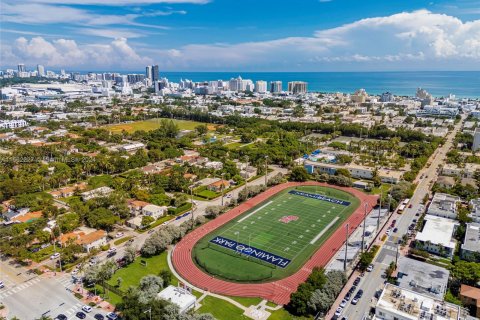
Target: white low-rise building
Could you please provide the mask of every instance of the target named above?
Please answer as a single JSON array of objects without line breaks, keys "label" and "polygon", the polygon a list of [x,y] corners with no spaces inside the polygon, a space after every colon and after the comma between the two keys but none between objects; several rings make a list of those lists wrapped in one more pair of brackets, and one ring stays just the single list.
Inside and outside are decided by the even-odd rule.
[{"label": "white low-rise building", "polygon": [[162,299],[171,302],[179,307],[179,312],[182,314],[194,308],[196,304],[196,297],[188,290],[183,288],[177,287],[171,285],[161,291],[157,296],[158,299]]},{"label": "white low-rise building", "polygon": [[0,129],[13,129],[27,127],[29,123],[24,120],[3,120],[1,121],[0,122]]},{"label": "white low-rise building", "polygon": [[427,213],[431,215],[452,219],[457,219],[457,204],[462,200],[458,197],[443,193],[436,193],[433,198],[428,208]]},{"label": "white low-rise building", "polygon": [[160,217],[164,215],[167,210],[167,207],[165,206],[159,206],[152,204],[148,204],[142,208],[142,213],[144,214],[142,215],[154,217],[152,218],[157,219]]},{"label": "white low-rise building", "polygon": [[458,320],[463,318],[462,311],[460,306],[443,301],[443,299],[437,299],[406,289],[387,283],[384,288],[382,293],[375,307],[375,318],[383,320],[430,320],[434,319],[439,320]]},{"label": "white low-rise building", "polygon": [[84,201],[88,201],[88,200],[100,197],[106,197],[115,190],[105,186],[104,187],[100,187],[92,190],[81,193],[82,200]]},{"label": "white low-rise building", "polygon": [[456,247],[456,240],[454,239],[454,235],[459,223],[453,220],[437,216],[426,214],[424,219],[425,221],[422,231],[418,232],[415,239],[417,248],[425,250],[432,254],[452,258]]}]

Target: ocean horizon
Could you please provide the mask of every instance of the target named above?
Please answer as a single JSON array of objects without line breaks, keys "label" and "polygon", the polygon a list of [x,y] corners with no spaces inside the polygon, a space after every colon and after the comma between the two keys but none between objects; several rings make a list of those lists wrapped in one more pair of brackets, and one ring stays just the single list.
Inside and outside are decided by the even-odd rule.
[{"label": "ocean horizon", "polygon": [[[240,76],[244,79],[272,81],[283,81],[283,90],[287,90],[287,81],[304,81],[308,83],[308,92],[325,92],[330,93],[335,92],[352,93],[363,87],[370,94],[380,94],[387,91],[400,96],[414,96],[417,88],[421,87],[436,97],[444,97],[452,94],[459,98],[480,98],[480,71],[411,71],[379,72],[240,72],[164,72],[160,71],[160,77],[165,77],[174,82],[178,82],[182,79],[187,79],[197,82],[203,81],[226,80]],[[134,73],[144,73],[144,71],[117,71],[123,74]],[[93,71],[97,73],[106,71]]]}]

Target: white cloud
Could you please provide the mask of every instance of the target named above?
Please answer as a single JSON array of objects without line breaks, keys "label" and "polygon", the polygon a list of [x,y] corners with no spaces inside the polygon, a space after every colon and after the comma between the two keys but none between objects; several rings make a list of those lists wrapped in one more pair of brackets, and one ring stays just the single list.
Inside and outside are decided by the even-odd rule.
[{"label": "white cloud", "polygon": [[104,70],[106,68],[115,68],[113,69],[125,68],[129,69],[143,67],[153,61],[150,58],[139,55],[127,42],[127,38],[118,38],[107,44],[98,44],[78,45],[74,40],[60,39],[52,41],[48,41],[41,37],[35,37],[29,40],[23,37],[16,39],[12,46],[3,46],[0,57],[3,62],[8,65],[14,65],[20,61],[30,64],[34,64],[41,63],[51,67],[86,68],[96,68]]},{"label": "white cloud", "polygon": [[111,29],[91,28],[75,28],[75,32],[81,34],[101,37],[114,39],[121,38],[136,38],[145,37],[147,33],[132,30],[122,29]]},{"label": "white cloud", "polygon": [[33,25],[52,24],[63,24],[89,26],[125,25],[161,29],[168,29],[168,27],[158,25],[144,24],[135,20],[143,16],[139,13],[122,15],[99,14],[86,10],[63,5],[56,5],[40,3],[35,3],[0,1],[0,19],[4,22]]},{"label": "white cloud", "polygon": [[237,70],[241,68],[259,68],[263,70],[273,70],[292,69],[294,65],[309,71],[313,68],[320,69],[331,66],[342,66],[342,62],[359,65],[368,65],[373,68],[380,67],[384,69],[403,69],[415,64],[423,69],[448,67],[453,64],[468,69],[469,65],[478,67],[480,60],[480,20],[464,22],[455,17],[442,14],[437,14],[424,10],[410,12],[403,12],[389,16],[364,19],[334,28],[316,31],[312,37],[292,37],[260,42],[249,42],[234,44],[194,44],[175,49],[175,56],[168,50],[157,51],[159,62],[164,62],[166,67],[171,65],[183,68],[222,69]]}]

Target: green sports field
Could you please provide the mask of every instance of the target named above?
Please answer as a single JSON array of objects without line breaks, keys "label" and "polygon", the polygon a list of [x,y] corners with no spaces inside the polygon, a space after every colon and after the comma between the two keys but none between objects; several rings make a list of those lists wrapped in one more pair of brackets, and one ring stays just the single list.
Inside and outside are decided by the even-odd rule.
[{"label": "green sports field", "polygon": [[[322,244],[355,210],[359,206],[360,200],[346,192],[332,188],[316,186],[303,186],[284,190],[261,203],[201,239],[195,246],[192,253],[195,263],[202,269],[218,278],[238,282],[266,282],[280,279],[292,274],[300,268]],[[248,248],[254,248],[262,251],[290,261],[285,267],[246,254],[240,253],[233,249],[211,242],[219,237],[224,238]],[[318,194],[332,199],[347,201],[349,205],[340,204],[314,198]],[[307,193],[309,196],[289,193],[290,191]]]}]

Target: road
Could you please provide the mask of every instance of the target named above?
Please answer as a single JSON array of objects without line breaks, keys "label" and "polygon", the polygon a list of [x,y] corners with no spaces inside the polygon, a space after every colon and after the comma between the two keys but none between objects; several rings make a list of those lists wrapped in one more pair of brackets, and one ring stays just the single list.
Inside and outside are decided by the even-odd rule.
[{"label": "road", "polygon": [[[396,219],[397,232],[390,235],[387,240],[382,246],[373,262],[374,266],[374,270],[363,277],[357,290],[361,289],[365,292],[357,305],[347,304],[343,311],[341,317],[345,316],[350,320],[354,320],[363,319],[364,315],[368,313],[373,304],[375,292],[382,289],[385,281],[384,277],[385,271],[391,262],[395,260],[397,253],[397,245],[402,236],[407,233],[409,227],[416,214],[419,210],[423,210],[422,205],[425,195],[428,194],[433,183],[437,178],[437,168],[445,162],[447,152],[451,149],[455,135],[460,129],[466,116],[463,116],[461,121],[455,125],[454,130],[448,135],[445,143],[435,151],[424,168],[419,173],[415,182],[418,184],[413,196],[410,201],[412,207],[407,209],[400,215],[392,216],[391,220]],[[343,293],[338,297],[334,306],[338,306],[344,295]],[[357,274],[355,274],[349,281],[346,287],[350,288],[353,281]]]},{"label": "road", "polygon": [[[43,314],[53,318],[60,314],[64,314],[70,319],[75,319],[75,313],[81,310],[82,305],[81,301],[74,297],[70,291],[73,285],[71,277],[69,274],[58,273],[57,276],[44,274],[39,276],[34,273],[30,273],[27,269],[19,265],[13,264],[11,260],[1,260],[0,265],[1,274],[0,278],[6,286],[0,290],[0,302],[6,306],[9,310],[8,315],[9,320],[15,316],[20,319],[33,319],[40,318]],[[93,314],[100,313],[105,316],[107,312],[94,310],[85,318],[93,320]]]}]

